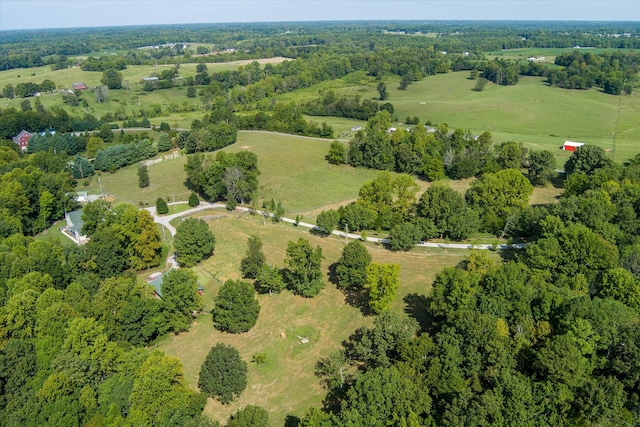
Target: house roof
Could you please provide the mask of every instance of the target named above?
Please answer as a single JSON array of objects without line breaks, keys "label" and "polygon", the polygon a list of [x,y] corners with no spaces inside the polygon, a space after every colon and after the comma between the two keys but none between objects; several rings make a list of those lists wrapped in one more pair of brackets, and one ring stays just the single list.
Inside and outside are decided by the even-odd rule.
[{"label": "house roof", "polygon": [[75,232],[77,236],[81,236],[81,230],[83,226],[83,222],[81,218],[83,213],[82,209],[74,211],[67,213],[67,214],[71,223],[70,227],[69,228]]},{"label": "house roof", "polygon": [[164,274],[159,274],[159,275],[151,280],[148,280],[147,283],[153,287],[156,293],[159,297],[162,297],[162,291],[161,289],[164,278]]},{"label": "house roof", "polygon": [[16,143],[19,143],[21,138],[25,135],[28,135],[30,138],[32,135],[33,134],[23,129],[20,133],[11,139]]}]

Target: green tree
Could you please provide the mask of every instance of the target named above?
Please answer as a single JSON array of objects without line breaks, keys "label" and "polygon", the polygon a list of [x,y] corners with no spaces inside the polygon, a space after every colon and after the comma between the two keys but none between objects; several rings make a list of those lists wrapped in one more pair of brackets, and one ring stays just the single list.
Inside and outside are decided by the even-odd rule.
[{"label": "green tree", "polygon": [[581,172],[591,176],[597,169],[608,167],[612,165],[612,161],[607,156],[604,150],[600,147],[594,145],[587,144],[577,147],[565,164],[565,171],[569,174],[577,172]]},{"label": "green tree", "polygon": [[183,375],[182,366],[178,359],[164,355],[154,350],[135,373],[129,399],[130,408],[126,423],[133,425],[169,425],[169,420],[179,418],[177,414],[183,414],[191,418],[198,417],[206,402],[200,396],[189,389]]},{"label": "green tree", "polygon": [[170,211],[169,210],[167,203],[162,197],[158,197],[156,201],[156,210],[157,214],[162,215],[166,214]]},{"label": "green tree", "polygon": [[201,297],[197,291],[198,284],[197,277],[191,270],[185,269],[174,269],[164,274],[161,286],[163,309],[164,310],[171,329],[176,332],[187,330],[193,321],[194,317],[193,313],[202,309],[203,305]]},{"label": "green tree", "polygon": [[332,208],[327,211],[322,211],[317,217],[316,223],[323,235],[327,236],[335,229],[336,229],[340,220],[340,216],[338,212]]},{"label": "green tree", "polygon": [[369,306],[374,313],[378,314],[389,309],[395,297],[399,284],[399,276],[400,266],[397,264],[389,264],[371,263],[367,268],[367,280],[365,286],[369,292]]},{"label": "green tree", "polygon": [[149,181],[149,177],[147,165],[143,163],[138,166],[137,172],[138,178],[138,184],[139,188],[144,188],[148,187],[150,183]]},{"label": "green tree", "polygon": [[433,183],[422,195],[417,206],[417,212],[419,216],[428,220],[432,221],[440,237],[448,237],[458,240],[466,238],[479,228],[479,219],[476,211],[468,207],[462,195],[448,186],[441,183]]},{"label": "green tree", "polygon": [[207,355],[201,367],[199,375],[198,385],[201,391],[211,397],[219,400],[224,404],[228,404],[242,393],[246,387],[247,364],[241,359],[238,352],[235,348],[219,343],[213,347]]},{"label": "green tree", "polygon": [[191,267],[201,261],[210,257],[213,253],[215,246],[215,239],[206,222],[200,219],[188,218],[177,227],[174,242],[174,246],[177,252],[176,259],[180,264],[187,267]]},{"label": "green tree", "polygon": [[253,405],[248,405],[244,408],[239,410],[229,418],[226,427],[270,427],[268,412],[262,407]]},{"label": "green tree", "polygon": [[339,289],[346,289],[359,290],[363,289],[366,283],[367,272],[367,268],[371,262],[372,258],[367,249],[360,241],[356,240],[350,242],[343,248],[341,256],[336,263],[335,271]]},{"label": "green tree", "polygon": [[617,268],[605,271],[602,275],[600,280],[595,283],[595,291],[596,295],[605,298],[609,297],[617,300],[635,309],[640,309],[640,285],[638,281],[631,272],[623,268]]},{"label": "green tree", "polygon": [[552,152],[546,150],[533,150],[529,152],[528,161],[528,170],[527,177],[533,185],[544,185],[551,180],[551,179],[555,174],[555,159]]},{"label": "green tree", "polygon": [[196,88],[193,86],[189,86],[187,89],[187,97],[191,98],[195,98],[197,96],[196,92]]},{"label": "green tree", "polygon": [[189,207],[195,207],[199,205],[200,204],[199,199],[196,193],[194,192],[192,192],[189,197],[188,202]]},{"label": "green tree", "polygon": [[123,78],[122,73],[117,70],[111,68],[104,71],[102,76],[101,83],[106,86],[110,89],[118,89],[122,88],[122,84]]},{"label": "green tree", "polygon": [[349,359],[362,363],[366,369],[373,369],[377,367],[389,367],[400,358],[400,346],[414,338],[419,328],[417,321],[406,315],[387,310],[383,312],[374,319],[374,326],[370,328],[362,328],[357,330],[348,340],[345,344],[346,353]]},{"label": "green tree", "polygon": [[212,311],[214,325],[219,330],[231,333],[240,333],[249,331],[256,323],[260,312],[260,306],[258,301],[255,297],[255,290],[252,285],[247,282],[241,280],[235,281],[231,280],[227,280],[220,289],[215,301],[215,305]]},{"label": "green tree", "polygon": [[529,181],[519,171],[512,169],[507,169],[494,173],[485,173],[480,180],[473,182],[465,194],[465,198],[470,205],[476,207],[481,213],[486,228],[494,233],[504,229],[508,219],[526,207],[533,188]]},{"label": "green tree", "polygon": [[163,132],[159,135],[157,145],[159,153],[160,152],[164,152],[170,150],[173,146],[173,144],[170,137],[168,133],[164,132]]},{"label": "green tree", "polygon": [[346,163],[346,150],[344,146],[340,141],[334,140],[330,145],[329,151],[327,155],[327,159],[329,163],[338,165]]},{"label": "green tree", "polygon": [[391,229],[389,237],[389,246],[392,250],[396,251],[400,250],[407,251],[415,247],[421,240],[423,236],[423,230],[421,226],[415,223],[409,222],[402,222],[404,223],[397,224]]},{"label": "green tree", "polygon": [[314,297],[323,289],[324,285],[322,278],[321,263],[323,258],[321,246],[318,246],[314,250],[306,239],[300,238],[297,243],[289,240],[286,251],[285,266],[285,281],[294,293],[306,297]]},{"label": "green tree", "polygon": [[387,99],[388,99],[388,94],[386,84],[383,82],[379,82],[377,86],[377,90],[379,94],[378,100],[383,101]]},{"label": "green tree", "polygon": [[257,276],[259,271],[266,260],[266,256],[262,250],[262,240],[257,236],[250,236],[247,242],[247,250],[244,257],[241,259],[240,268],[244,278],[248,278],[255,279]]},{"label": "green tree", "polygon": [[263,263],[256,277],[256,284],[261,292],[268,292],[269,294],[278,293],[285,288],[285,284],[279,268]]}]

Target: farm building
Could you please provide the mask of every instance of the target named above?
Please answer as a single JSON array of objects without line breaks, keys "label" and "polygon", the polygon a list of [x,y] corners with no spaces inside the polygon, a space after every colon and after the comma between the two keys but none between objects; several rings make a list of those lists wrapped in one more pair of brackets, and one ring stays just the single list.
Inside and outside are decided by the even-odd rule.
[{"label": "farm building", "polygon": [[22,130],[18,135],[12,138],[13,141],[19,146],[22,151],[26,151],[27,149],[29,139],[34,135],[26,130]]},{"label": "farm building", "polygon": [[570,151],[575,151],[577,147],[583,146],[584,144],[585,143],[569,141],[565,141],[565,142],[562,147],[563,150]]},{"label": "farm building", "polygon": [[355,126],[351,128],[351,130],[352,132],[356,132],[362,130],[362,126]]},{"label": "farm building", "polygon": [[78,82],[76,83],[72,83],[72,88],[74,91],[77,90],[87,90],[88,88],[86,84],[82,82]]}]

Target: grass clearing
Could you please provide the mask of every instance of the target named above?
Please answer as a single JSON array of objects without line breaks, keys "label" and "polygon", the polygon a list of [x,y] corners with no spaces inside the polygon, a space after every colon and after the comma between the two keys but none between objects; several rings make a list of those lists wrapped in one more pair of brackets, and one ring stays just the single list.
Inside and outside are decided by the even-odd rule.
[{"label": "grass clearing", "polygon": [[[223,405],[210,399],[204,412],[215,420],[224,421],[234,412],[248,404],[259,405],[268,409],[272,426],[282,426],[287,415],[302,416],[309,407],[320,407],[325,393],[314,374],[314,368],[317,360],[340,348],[341,343],[357,328],[371,324],[372,318],[363,316],[360,310],[348,304],[344,295],[328,282],[329,267],[340,255],[345,241],[332,237],[323,238],[310,234],[308,230],[289,225],[268,223],[263,226],[260,218],[245,214],[224,212],[223,216],[207,221],[217,240],[215,255],[195,268],[205,289],[205,310],[212,309],[214,296],[225,279],[240,279],[239,264],[246,249],[246,241],[250,235],[257,235],[262,239],[268,263],[283,267],[287,241],[307,238],[312,246],[321,245],[325,259],[322,266],[327,278],[327,285],[316,298],[308,299],[297,297],[286,291],[278,295],[258,295],[262,311],[256,325],[249,333],[234,335],[215,331],[210,314],[199,316],[189,332],[166,338],[156,346],[167,354],[179,358],[183,364],[185,375],[190,385],[195,388],[200,367],[211,347],[220,342],[234,346],[249,364],[248,385],[241,397],[229,405]],[[467,255],[467,251],[433,250],[392,253],[377,245],[367,244],[374,261],[400,264],[400,277],[401,287],[392,309],[400,311],[405,309],[404,295],[415,293],[422,295],[427,293],[436,273],[446,266],[455,265]],[[248,362],[254,353],[267,353],[267,362],[260,366]],[[297,336],[309,338],[309,344],[302,344]],[[212,212],[202,212],[203,217]]]}]

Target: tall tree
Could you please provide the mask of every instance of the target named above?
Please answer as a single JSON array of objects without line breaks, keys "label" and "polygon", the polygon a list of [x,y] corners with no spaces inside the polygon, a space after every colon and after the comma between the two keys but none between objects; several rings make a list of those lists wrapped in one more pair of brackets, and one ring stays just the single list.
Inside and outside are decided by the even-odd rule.
[{"label": "tall tree", "polygon": [[193,313],[198,311],[203,308],[202,300],[197,291],[198,284],[196,275],[191,270],[185,269],[171,270],[163,275],[163,279],[161,288],[163,307],[171,329],[176,332],[187,330],[194,319]]},{"label": "tall tree", "polygon": [[138,187],[140,188],[144,188],[148,187],[150,183],[149,181],[149,177],[147,165],[143,163],[139,165],[137,170],[138,180]]},{"label": "tall tree", "polygon": [[199,262],[208,258],[212,255],[215,247],[215,239],[206,222],[200,219],[188,218],[177,227],[174,242],[174,246],[177,253],[176,259],[182,266],[191,267],[195,265]]},{"label": "tall tree", "polygon": [[338,287],[342,289],[360,290],[363,289],[366,283],[367,272],[367,268],[371,262],[372,258],[365,246],[359,240],[355,240],[350,242],[343,248],[341,257],[337,260],[335,269],[336,277],[338,281]]},{"label": "tall tree", "polygon": [[253,286],[247,282],[239,280],[237,281],[227,280],[220,289],[215,301],[215,305],[212,311],[214,324],[217,329],[227,332],[234,333],[240,333],[249,331],[256,324],[260,310],[260,306],[258,301],[255,297],[255,290]]},{"label": "tall tree", "polygon": [[257,236],[250,236],[247,242],[247,250],[244,257],[241,260],[240,269],[244,277],[254,279],[257,277],[259,271],[266,260],[266,256],[262,250],[262,240]]},{"label": "tall tree", "polygon": [[372,263],[367,268],[367,281],[365,286],[369,292],[369,306],[374,313],[378,314],[389,309],[395,297],[399,284],[399,276],[400,266],[397,264],[388,264]]},{"label": "tall tree", "polygon": [[307,239],[301,238],[297,242],[289,241],[286,251],[285,266],[285,279],[288,285],[294,293],[307,297],[314,297],[323,289],[324,285],[322,278],[321,263],[323,258],[322,254],[322,250],[319,245],[314,250]]},{"label": "tall tree", "polygon": [[199,375],[198,385],[201,391],[211,397],[219,400],[224,404],[228,404],[242,393],[246,387],[247,364],[240,357],[238,351],[234,348],[218,342],[208,353],[201,367]]},{"label": "tall tree", "polygon": [[248,405],[244,408],[239,410],[229,418],[226,427],[267,427],[270,425],[268,412],[262,407],[253,405]]}]

